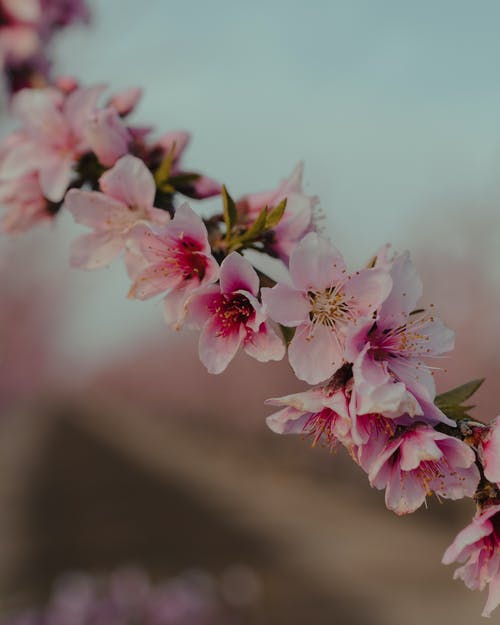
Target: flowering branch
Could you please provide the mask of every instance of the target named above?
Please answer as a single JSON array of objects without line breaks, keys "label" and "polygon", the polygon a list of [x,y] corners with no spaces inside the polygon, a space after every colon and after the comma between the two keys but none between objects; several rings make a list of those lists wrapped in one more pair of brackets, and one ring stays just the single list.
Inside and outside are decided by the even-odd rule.
[{"label": "flowering branch", "polygon": [[[131,283],[128,297],[141,300],[163,295],[165,322],[177,329],[185,326],[199,330],[199,357],[211,374],[224,371],[240,348],[258,361],[281,360],[286,354],[296,377],[310,385],[307,391],[267,400],[279,409],[267,418],[268,426],[276,433],[307,435],[315,444],[342,445],[366,474],[372,487],[385,491],[386,506],[400,516],[417,510],[431,494],[444,499],[473,498],[477,504],[476,516],[446,552],[442,562],[466,562],[456,573],[470,588],[490,588],[483,615],[488,616],[500,602],[500,416],[488,425],[470,418],[468,401],[483,382],[478,379],[436,397],[431,361],[453,350],[454,336],[432,309],[419,307],[423,286],[408,253],[391,254],[386,245],[363,267],[350,272],[339,250],[317,230],[317,199],[302,192],[302,164],[274,190],[233,199],[225,186],[184,166],[183,157],[190,138],[188,132],[170,132],[154,139],[149,128],[129,125],[127,119],[140,99],[141,91],[133,88],[101,102],[104,86],[83,87],[67,79],[43,90],[23,89],[13,97],[12,108],[22,125],[0,145],[0,199],[7,209],[2,224],[3,232],[16,233],[55,218],[64,209],[90,231],[72,242],[71,265],[88,270],[98,269],[123,256]],[[252,265],[248,249],[280,261],[288,271],[287,281],[276,281]],[[221,196],[220,210],[203,220],[185,200]]]}]

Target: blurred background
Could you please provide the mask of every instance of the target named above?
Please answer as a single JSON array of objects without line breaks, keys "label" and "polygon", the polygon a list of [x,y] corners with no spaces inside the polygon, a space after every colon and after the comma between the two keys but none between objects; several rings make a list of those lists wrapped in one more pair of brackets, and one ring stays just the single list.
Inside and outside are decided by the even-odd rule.
[{"label": "blurred background", "polygon": [[[196,336],[175,333],[162,325],[161,302],[127,301],[128,280],[122,263],[91,274],[69,268],[68,244],[81,230],[63,213],[55,224],[0,243],[0,612],[7,614],[46,602],[58,578],[69,571],[106,576],[124,566],[136,565],[155,583],[199,571],[235,621],[262,624],[408,625],[441,622],[475,625],[485,598],[452,581],[452,569],[440,565],[441,554],[473,512],[471,502],[427,502],[429,507],[401,520],[385,510],[383,496],[368,487],[366,478],[341,451],[336,455],[298,438],[278,437],[266,429],[264,399],[300,389],[286,362],[262,365],[242,356],[220,377],[209,376],[197,359]],[[320,196],[325,228],[352,266],[365,261],[382,245],[390,241],[396,251],[410,249],[425,283],[425,301],[435,303],[445,322],[457,331],[456,349],[436,378],[442,390],[479,376],[488,378],[477,397],[477,417],[488,420],[498,413],[495,389],[499,373],[500,246],[500,83],[498,76],[500,5],[493,1],[354,2],[215,1],[211,3],[119,0],[92,0],[92,25],[66,31],[54,41],[53,56],[58,74],[76,74],[84,83],[107,82],[112,90],[141,85],[146,91],[133,121],[165,131],[185,128],[194,134],[185,162],[226,184],[233,196],[273,188],[303,159],[306,192]],[[4,116],[1,122],[4,135],[13,125]],[[197,207],[209,211],[214,202]]]}]

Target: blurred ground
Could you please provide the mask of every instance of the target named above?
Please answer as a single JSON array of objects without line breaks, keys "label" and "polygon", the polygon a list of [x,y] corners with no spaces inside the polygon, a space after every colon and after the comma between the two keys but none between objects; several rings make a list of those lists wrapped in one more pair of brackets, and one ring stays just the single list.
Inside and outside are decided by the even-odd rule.
[{"label": "blurred ground", "polygon": [[19,415],[9,428],[4,421],[1,442],[11,453],[2,453],[1,507],[3,511],[0,547],[0,586],[4,609],[42,601],[55,577],[68,570],[109,571],[124,563],[139,563],[158,578],[197,566],[219,575],[234,564],[249,566],[260,579],[261,597],[248,614],[251,623],[381,625],[447,622],[462,625],[478,623],[483,598],[464,589],[439,562],[442,552],[472,510],[467,503],[442,505],[431,499],[429,508],[401,520],[385,510],[382,496],[368,488],[365,478],[342,453],[331,456],[325,449],[310,450],[305,440],[278,437],[266,431],[247,433],[220,424],[203,423],[193,415],[184,419],[141,413],[110,397],[90,405],[72,398],[47,406],[36,415]]}]

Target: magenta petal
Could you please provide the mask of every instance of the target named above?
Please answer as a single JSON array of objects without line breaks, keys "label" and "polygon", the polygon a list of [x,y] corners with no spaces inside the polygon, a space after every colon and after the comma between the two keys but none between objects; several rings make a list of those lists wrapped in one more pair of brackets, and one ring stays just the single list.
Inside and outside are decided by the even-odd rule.
[{"label": "magenta petal", "polygon": [[256,272],[248,261],[240,254],[236,252],[231,252],[222,262],[220,269],[220,284],[222,293],[229,294],[241,290],[247,291],[256,296],[259,290],[259,278]]},{"label": "magenta petal", "polygon": [[310,309],[310,303],[307,295],[304,291],[299,291],[288,285],[279,283],[272,288],[262,288],[262,299],[265,310],[271,319],[288,327],[295,327],[303,323],[308,317]]},{"label": "magenta petal", "polygon": [[298,327],[289,347],[289,360],[296,376],[310,384],[315,384],[325,380],[333,375],[341,366],[343,362],[343,352],[338,340],[332,331],[325,326],[319,325],[314,327],[308,323]]},{"label": "magenta petal", "polygon": [[242,340],[238,331],[225,334],[221,332],[217,319],[212,316],[204,326],[200,335],[199,344],[199,356],[201,361],[206,367],[210,374],[218,374],[224,371],[237,352]]},{"label": "magenta petal", "polygon": [[81,236],[74,241],[71,248],[71,265],[75,267],[90,270],[96,269],[107,265],[117,257],[124,247],[124,242],[122,237],[117,235],[113,232],[106,231],[93,233]]},{"label": "magenta petal", "polygon": [[266,323],[262,323],[258,331],[249,333],[244,342],[244,348],[246,353],[260,362],[266,362],[271,360],[278,361],[284,357],[286,350],[283,342],[270,326]]},{"label": "magenta petal", "polygon": [[153,205],[156,189],[154,179],[151,173],[142,160],[130,155],[125,155],[117,161],[113,168],[102,175],[99,181],[100,187],[103,192],[131,207],[151,208]]},{"label": "magenta petal", "polygon": [[185,238],[190,238],[199,243],[200,247],[200,251],[210,254],[211,250],[208,241],[208,235],[205,224],[200,216],[194,212],[186,201],[178,208],[177,208],[173,219],[168,226],[168,232],[172,237]]},{"label": "magenta petal", "polygon": [[220,289],[218,285],[211,285],[202,288],[196,291],[190,296],[188,306],[188,322],[201,326],[206,322],[217,305],[221,300]]}]

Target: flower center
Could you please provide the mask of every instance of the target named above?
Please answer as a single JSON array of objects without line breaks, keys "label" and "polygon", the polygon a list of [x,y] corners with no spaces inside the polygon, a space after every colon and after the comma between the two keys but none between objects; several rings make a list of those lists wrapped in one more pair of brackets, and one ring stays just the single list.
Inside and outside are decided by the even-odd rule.
[{"label": "flower center", "polygon": [[309,316],[312,322],[327,326],[335,330],[338,325],[349,322],[354,318],[346,300],[345,294],[340,284],[321,291],[309,291],[308,295],[311,306]]},{"label": "flower center", "polygon": [[218,333],[224,337],[239,330],[241,324],[245,325],[255,314],[254,309],[248,298],[241,294],[237,293],[232,295],[223,295],[218,301],[214,311],[217,316],[219,325],[219,329]]},{"label": "flower center", "polygon": [[337,439],[332,430],[338,416],[335,412],[328,408],[324,408],[321,412],[311,414],[306,423],[304,424],[303,431],[305,435],[312,438],[312,447],[315,447],[320,440],[324,438],[328,446],[332,447],[336,444]]}]

